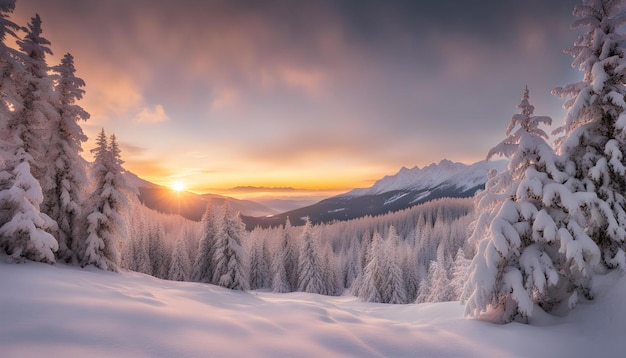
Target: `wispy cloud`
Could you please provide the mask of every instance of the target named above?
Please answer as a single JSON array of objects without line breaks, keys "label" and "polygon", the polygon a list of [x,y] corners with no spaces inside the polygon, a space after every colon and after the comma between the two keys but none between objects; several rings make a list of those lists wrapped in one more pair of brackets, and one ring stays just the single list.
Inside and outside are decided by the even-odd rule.
[{"label": "wispy cloud", "polygon": [[158,123],[163,122],[169,120],[169,118],[161,104],[157,104],[151,107],[143,107],[140,112],[136,115],[135,120],[141,123]]}]

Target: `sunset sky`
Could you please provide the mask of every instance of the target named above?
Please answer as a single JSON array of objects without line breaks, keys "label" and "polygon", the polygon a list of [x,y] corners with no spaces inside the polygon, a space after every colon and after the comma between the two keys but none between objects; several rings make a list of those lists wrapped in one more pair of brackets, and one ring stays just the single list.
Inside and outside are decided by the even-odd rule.
[{"label": "sunset sky", "polygon": [[145,179],[163,185],[182,180],[192,192],[207,192],[239,186],[288,187],[339,191],[368,186],[381,177],[398,171],[402,167],[422,166],[445,159],[469,163],[483,159],[489,148],[500,141],[525,85],[529,86],[536,114],[551,115],[557,124],[563,120],[562,100],[551,95],[549,90],[582,77],[562,50],[572,45],[577,32],[570,30],[574,0],[403,1],[324,1],[70,0],[18,0],[13,20],[23,25],[37,12],[42,16],[44,36],[51,41],[54,54],[47,61],[54,66],[67,51],[74,55],[78,74],[87,82],[86,95],[81,104],[92,116],[82,127],[91,140],[85,146],[87,158],[97,131],[102,127],[120,139],[125,167]]}]

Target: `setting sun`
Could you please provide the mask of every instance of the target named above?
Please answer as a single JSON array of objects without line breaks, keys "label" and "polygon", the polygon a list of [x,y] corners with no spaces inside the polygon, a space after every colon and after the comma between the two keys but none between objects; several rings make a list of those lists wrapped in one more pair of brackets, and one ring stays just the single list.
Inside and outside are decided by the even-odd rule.
[{"label": "setting sun", "polygon": [[176,191],[177,192],[181,192],[185,190],[185,184],[179,181],[174,181],[171,186],[172,190]]}]

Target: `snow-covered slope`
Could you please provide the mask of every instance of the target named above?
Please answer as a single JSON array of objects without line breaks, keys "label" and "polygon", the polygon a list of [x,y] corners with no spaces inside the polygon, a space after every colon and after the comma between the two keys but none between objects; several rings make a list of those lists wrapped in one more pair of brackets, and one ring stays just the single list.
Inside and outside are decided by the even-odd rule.
[{"label": "snow-covered slope", "polygon": [[402,305],[363,303],[351,296],[331,297],[302,293],[236,292],[205,284],[171,282],[136,273],[114,273],[62,265],[49,265],[29,262],[17,265],[4,263],[6,256],[0,256],[0,356],[7,357],[360,357],[623,357],[622,335],[626,330],[626,280],[621,279],[591,303],[583,303],[563,319],[542,314],[527,325],[514,323],[503,326],[461,318],[462,308],[458,302]]},{"label": "snow-covered slope", "polygon": [[445,159],[436,164],[434,163],[422,168],[416,166],[410,169],[403,167],[396,175],[386,176],[379,180],[372,186],[368,188],[355,189],[343,195],[354,196],[376,195],[394,191],[405,191],[403,192],[416,191],[432,190],[443,186],[456,188],[465,191],[484,184],[486,180],[486,174],[490,169],[495,168],[502,171],[506,166],[506,161],[482,161],[469,165],[450,161]]}]

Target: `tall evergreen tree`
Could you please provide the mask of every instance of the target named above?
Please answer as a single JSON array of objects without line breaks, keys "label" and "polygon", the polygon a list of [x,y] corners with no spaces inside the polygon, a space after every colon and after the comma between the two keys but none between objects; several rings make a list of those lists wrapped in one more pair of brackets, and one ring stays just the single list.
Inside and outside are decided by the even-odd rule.
[{"label": "tall evergreen tree", "polygon": [[564,300],[571,304],[577,298],[577,291],[584,290],[590,274],[599,259],[599,252],[576,219],[584,215],[580,207],[593,206],[594,195],[572,192],[567,186],[568,175],[559,170],[562,166],[552,149],[546,142],[547,134],[539,128],[540,124],[551,124],[550,117],[533,116],[534,107],[528,102],[527,88],[518,107],[522,112],[513,116],[506,133],[508,137],[489,152],[488,159],[494,155],[502,155],[510,158],[508,168],[502,175],[511,177],[511,185],[505,189],[506,196],[501,204],[492,207],[498,210],[487,229],[487,236],[480,241],[477,252],[469,268],[470,274],[464,290],[463,298],[467,315],[476,316],[491,309],[499,313],[491,317],[500,322],[508,322],[514,319],[525,320],[532,315],[535,303],[549,311]]},{"label": "tall evergreen tree", "polygon": [[307,219],[302,232],[300,240],[300,253],[298,259],[298,290],[303,292],[323,294],[325,292],[324,273],[322,265],[322,261],[313,237],[312,229],[310,220]]},{"label": "tall evergreen tree", "polygon": [[63,58],[60,65],[55,66],[51,69],[57,73],[55,89],[57,96],[57,109],[59,113],[58,122],[52,126],[51,135],[48,147],[47,156],[51,163],[47,168],[45,177],[51,179],[50,185],[45,189],[42,210],[58,223],[59,230],[55,233],[59,243],[59,250],[56,256],[65,261],[75,260],[77,245],[76,241],[82,234],[80,230],[81,209],[84,201],[85,194],[83,188],[87,187],[87,180],[84,161],[80,155],[82,151],[81,143],[87,139],[77,121],[89,119],[89,114],[75,103],[83,97],[85,84],[83,80],[75,76],[73,57],[68,53]]},{"label": "tall evergreen tree", "polygon": [[148,252],[152,270],[151,275],[158,278],[167,279],[169,274],[171,256],[171,251],[168,250],[166,246],[164,230],[160,223],[154,223],[149,227],[148,238]]},{"label": "tall evergreen tree", "polygon": [[[18,90],[17,77],[25,71],[22,58],[23,55],[6,44],[7,36],[17,38],[16,32],[20,27],[9,19],[10,14],[12,13],[15,7],[15,0],[8,0],[0,2],[0,119],[0,129],[4,130],[9,118],[14,115],[15,111],[21,110],[22,105]],[[4,135],[0,140],[5,141],[10,139]]]},{"label": "tall evergreen tree", "polygon": [[176,242],[171,258],[171,263],[168,274],[168,279],[175,281],[189,281],[190,263],[184,238],[181,236]]},{"label": "tall evergreen tree", "polygon": [[215,250],[216,237],[218,226],[217,220],[221,220],[223,214],[219,208],[214,207],[209,203],[206,208],[201,220],[201,236],[199,241],[193,268],[192,279],[197,282],[210,283],[213,281],[213,275],[214,267],[213,258]]},{"label": "tall evergreen tree", "polygon": [[383,265],[384,270],[382,276],[382,287],[379,289],[384,303],[399,304],[408,303],[405,283],[403,277],[399,261],[397,249],[400,247],[400,239],[395,228],[392,224],[389,228],[388,236],[383,249]]},{"label": "tall evergreen tree", "polygon": [[573,217],[596,244],[601,253],[601,262],[604,267],[626,269],[626,257],[624,250],[626,243],[626,170],[624,154],[626,154],[626,137],[624,133],[626,126],[626,38],[621,30],[626,23],[626,11],[624,2],[616,0],[585,0],[574,8],[574,14],[577,18],[572,27],[585,30],[574,43],[574,47],[566,51],[574,57],[573,65],[583,73],[583,80],[557,88],[552,92],[567,99],[564,106],[568,111],[563,124],[556,132],[562,135],[558,140],[558,150],[567,161],[566,172],[572,177],[565,183],[571,191],[593,193],[598,199],[589,207],[585,207],[580,217]]},{"label": "tall evergreen tree", "polygon": [[89,199],[87,220],[86,239],[80,245],[78,258],[81,266],[92,265],[107,270],[117,271],[120,263],[120,257],[118,249],[118,241],[124,239],[126,235],[124,221],[121,213],[127,203],[127,198],[125,193],[126,185],[123,175],[122,161],[118,144],[113,134],[108,141],[103,129],[96,139],[96,147],[91,151],[94,155],[94,163],[92,174],[95,184],[95,190]]},{"label": "tall evergreen tree", "polygon": [[292,236],[292,227],[289,218],[287,218],[283,229],[282,246],[284,261],[284,265],[288,280],[290,292],[298,289],[298,254],[299,256],[298,248]]},{"label": "tall evergreen tree", "polygon": [[8,127],[14,134],[14,140],[18,142],[31,157],[31,169],[35,178],[39,181],[44,192],[53,186],[52,179],[45,176],[46,168],[50,163],[46,153],[51,139],[51,128],[59,122],[59,114],[54,106],[55,98],[52,81],[48,73],[49,69],[46,60],[46,54],[53,54],[48,46],[50,42],[42,36],[41,19],[38,14],[27,24],[25,39],[17,41],[20,50],[23,54],[24,70],[16,74],[17,92],[21,100],[21,107],[9,120]]},{"label": "tall evergreen tree", "polygon": [[[291,237],[290,235],[291,227],[288,217],[285,224],[285,225],[280,232],[279,242],[274,251],[270,265],[270,269],[272,277],[272,288],[274,292],[283,293],[294,291],[290,281],[290,274],[287,270],[287,267],[290,267],[297,262],[295,257]],[[291,275],[297,277],[297,267],[295,273],[291,271]]]},{"label": "tall evergreen tree", "polygon": [[38,136],[43,134],[40,129],[44,123],[40,116],[52,115],[48,100],[51,93],[48,86],[44,53],[51,51],[44,45],[49,44],[41,36],[40,19],[36,16],[29,25],[25,41],[19,41],[20,49],[30,49],[32,53],[27,56],[10,49],[5,43],[6,35],[15,36],[15,32],[19,27],[6,18],[14,10],[15,1],[5,1],[0,4],[0,38],[3,42],[0,46],[0,117],[3,168],[0,174],[0,203],[2,214],[0,218],[0,247],[15,260],[19,261],[23,258],[51,263],[55,261],[53,252],[58,249],[58,242],[49,232],[56,229],[56,223],[40,211],[43,196],[40,184],[33,174],[33,168],[37,163],[34,157],[41,156],[41,140]]},{"label": "tall evergreen tree", "polygon": [[250,289],[256,289],[270,287],[271,283],[271,279],[270,270],[267,262],[265,258],[265,251],[267,251],[265,240],[264,240],[258,235],[260,230],[256,229],[252,231],[249,237],[248,251],[250,276]]},{"label": "tall evergreen tree", "polygon": [[382,239],[379,233],[375,231],[371,244],[370,259],[365,267],[362,278],[358,281],[359,285],[355,292],[358,297],[367,302],[383,303],[383,297],[380,291],[382,289],[383,283],[382,285],[384,267],[382,261],[383,244]]},{"label": "tall evergreen tree", "polygon": [[224,215],[217,228],[216,234],[215,249],[213,259],[215,265],[213,275],[213,283],[230,289],[241,290],[245,290],[249,289],[249,277],[247,263],[247,255],[241,244],[245,234],[245,228],[238,213],[233,213],[226,202],[223,211]]},{"label": "tall evergreen tree", "polygon": [[459,248],[455,257],[454,262],[454,266],[452,270],[450,283],[453,297],[452,300],[459,300],[462,294],[465,283],[468,279],[468,271],[471,260],[467,259],[462,248]]}]

